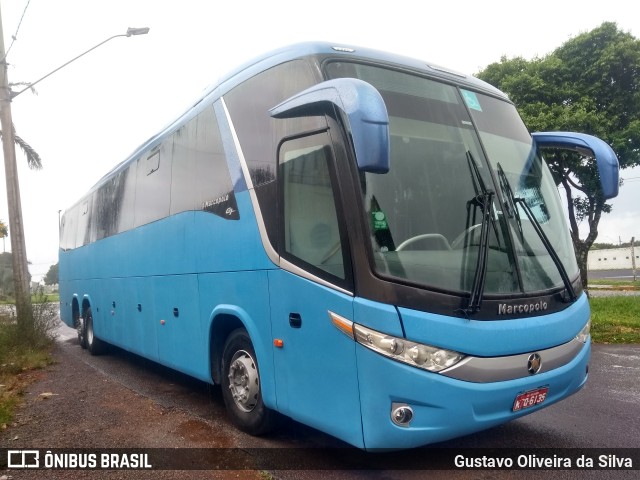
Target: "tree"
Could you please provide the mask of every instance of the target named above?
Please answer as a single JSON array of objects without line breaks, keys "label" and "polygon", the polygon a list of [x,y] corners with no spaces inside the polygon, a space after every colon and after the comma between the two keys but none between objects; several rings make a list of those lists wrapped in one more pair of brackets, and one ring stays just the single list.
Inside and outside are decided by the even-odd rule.
[{"label": "tree", "polygon": [[[527,127],[532,131],[578,131],[598,136],[609,144],[617,154],[621,169],[640,165],[640,41],[630,34],[619,30],[615,23],[606,22],[597,28],[569,40],[549,55],[529,61],[519,57],[511,59],[505,57],[480,72],[477,76],[507,93],[517,106]],[[592,158],[568,151],[547,149],[545,156],[557,185],[563,187],[567,199],[569,224],[583,285],[587,286],[587,255],[598,234],[598,226],[602,213],[609,213],[611,209],[602,196],[596,162]],[[584,240],[579,237],[579,225],[584,219],[588,222],[589,232]]]},{"label": "tree", "polygon": [[12,259],[12,254],[9,252],[5,252],[0,255],[0,295],[4,296],[5,298],[9,296],[13,296],[14,292],[14,281]]},{"label": "tree", "polygon": [[3,222],[5,221],[0,220],[0,237],[2,238],[3,242],[3,252],[6,252],[5,244],[5,240],[8,235],[8,226]]},{"label": "tree", "polygon": [[[38,153],[25,141],[22,138],[15,134],[15,127],[14,130],[14,143],[20,147],[26,157],[28,166],[32,169],[37,170],[41,169],[42,167],[41,159]],[[0,129],[0,140],[3,135]]]},{"label": "tree", "polygon": [[44,281],[45,285],[55,285],[59,283],[58,278],[58,263],[55,263],[57,264],[51,266],[44,278]]},{"label": "tree", "polygon": [[[4,295],[6,297],[13,297],[15,293],[13,263],[13,256],[11,252],[0,253],[0,295]],[[31,275],[29,275],[29,282],[31,279]]]}]

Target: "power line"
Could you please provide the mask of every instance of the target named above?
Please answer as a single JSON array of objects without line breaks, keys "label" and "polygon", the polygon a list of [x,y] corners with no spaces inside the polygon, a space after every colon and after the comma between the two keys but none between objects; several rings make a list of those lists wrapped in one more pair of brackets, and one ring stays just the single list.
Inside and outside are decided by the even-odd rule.
[{"label": "power line", "polygon": [[17,39],[17,36],[24,18],[28,8],[31,0],[27,0],[26,4],[19,22],[14,35],[12,35],[12,41],[4,56],[0,62],[1,63],[3,63],[7,57]]}]

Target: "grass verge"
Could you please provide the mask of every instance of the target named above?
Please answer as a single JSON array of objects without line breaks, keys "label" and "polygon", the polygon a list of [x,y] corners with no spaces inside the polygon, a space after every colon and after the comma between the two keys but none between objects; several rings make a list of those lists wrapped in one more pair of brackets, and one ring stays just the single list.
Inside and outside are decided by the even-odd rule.
[{"label": "grass verge", "polygon": [[[44,295],[46,294],[39,293],[35,293],[31,295],[32,303],[53,302],[59,302],[59,292],[55,292]],[[3,296],[5,297],[0,298],[0,305],[14,305],[16,300],[11,297]]]},{"label": "grass verge", "polygon": [[640,343],[640,296],[612,296],[608,297],[590,297],[592,325],[591,328],[591,335],[594,342],[598,343],[611,344]]},{"label": "grass verge", "polygon": [[16,407],[25,388],[39,376],[34,372],[52,363],[50,353],[54,338],[53,333],[57,319],[57,309],[55,304],[49,303],[42,296],[39,302],[33,303],[33,322],[18,322],[13,309],[8,308],[0,316],[0,429],[5,429],[11,423]]},{"label": "grass verge", "polygon": [[625,280],[603,279],[589,279],[589,286],[611,286],[616,289],[625,290],[640,290],[640,276],[639,279],[635,281],[631,280]]}]

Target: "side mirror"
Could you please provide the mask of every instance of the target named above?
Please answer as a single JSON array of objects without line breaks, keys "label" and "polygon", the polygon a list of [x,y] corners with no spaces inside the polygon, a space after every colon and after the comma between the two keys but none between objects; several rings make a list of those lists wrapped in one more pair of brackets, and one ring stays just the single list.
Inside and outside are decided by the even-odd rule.
[{"label": "side mirror", "polygon": [[532,135],[538,147],[551,148],[557,148],[573,150],[585,155],[594,157],[597,163],[600,179],[601,186],[605,199],[615,198],[618,194],[619,184],[619,163],[616,155],[609,145],[600,139],[590,135],[580,133],[568,132],[539,132]]},{"label": "side mirror", "polygon": [[335,106],[345,115],[351,135],[355,152],[357,165],[360,171],[376,173],[388,173],[390,166],[390,155],[389,122],[385,103],[380,94],[373,86],[361,80],[350,78],[341,78],[323,82],[307,89],[291,97],[270,110],[270,115],[275,118],[290,118],[323,114],[327,112],[327,108]]}]

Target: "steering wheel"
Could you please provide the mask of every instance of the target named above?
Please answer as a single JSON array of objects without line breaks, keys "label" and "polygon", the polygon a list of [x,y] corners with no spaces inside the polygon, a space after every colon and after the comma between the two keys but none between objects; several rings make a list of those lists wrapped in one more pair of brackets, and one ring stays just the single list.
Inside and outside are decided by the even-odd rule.
[{"label": "steering wheel", "polygon": [[481,227],[481,224],[476,224],[466,229],[459,235],[455,238],[451,244],[451,249],[456,249],[463,248],[465,240],[470,237],[471,242],[476,235],[476,230]]},{"label": "steering wheel", "polygon": [[446,250],[451,250],[452,248],[446,238],[442,234],[434,233],[429,233],[425,234],[420,234],[409,238],[404,241],[398,246],[396,247],[396,251],[401,251],[412,244],[426,239],[438,239],[444,246]]}]

